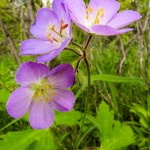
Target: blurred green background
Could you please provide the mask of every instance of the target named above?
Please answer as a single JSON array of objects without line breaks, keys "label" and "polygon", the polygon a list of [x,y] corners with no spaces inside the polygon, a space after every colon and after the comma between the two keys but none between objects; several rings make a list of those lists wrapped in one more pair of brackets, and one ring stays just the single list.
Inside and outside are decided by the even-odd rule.
[{"label": "blurred green background", "polygon": [[[150,150],[150,58],[150,0],[118,0],[121,4],[121,10],[126,10],[130,9],[138,11],[142,16],[141,20],[129,26],[134,28],[134,31],[123,35],[108,37],[93,35],[89,48],[88,59],[90,63],[92,84],[88,113],[81,137],[78,137],[82,116],[84,109],[85,101],[87,94],[87,74],[85,64],[81,63],[76,77],[75,84],[72,89],[76,97],[76,102],[74,110],[68,113],[60,113],[56,112],[56,123],[48,130],[42,130],[36,131],[31,128],[28,122],[27,116],[21,119],[14,119],[9,116],[6,111],[6,103],[11,92],[17,88],[18,86],[14,79],[16,71],[20,64],[27,61],[35,61],[37,58],[30,56],[20,56],[19,47],[22,41],[32,37],[29,31],[30,25],[34,22],[37,10],[43,6],[42,0],[26,0],[21,6],[17,6],[12,0],[1,0],[0,3],[0,150],[49,150],[62,149],[73,150],[73,149],[78,138],[80,139],[77,144],[80,149],[90,150],[91,149],[97,149],[101,146],[100,150],[122,150],[126,149],[131,150]],[[69,51],[64,51],[48,65],[52,68],[60,63],[70,63],[74,66],[76,65],[78,57],[73,53]],[[87,40],[88,34],[81,30],[77,26],[73,25],[73,41],[82,46],[85,42]],[[104,130],[108,130],[107,124],[111,125],[110,128],[116,127],[112,133],[113,135],[117,131],[115,136],[108,135],[104,138]],[[116,123],[111,123],[111,116],[114,116]],[[96,115],[100,117],[100,120],[94,120]],[[77,47],[70,45],[71,48],[77,49]],[[122,129],[118,123],[122,123]],[[50,2],[46,4],[50,7]],[[112,111],[108,111],[110,107]],[[102,127],[106,122],[106,126]],[[118,141],[117,137],[121,137]],[[123,146],[117,147],[119,144]],[[126,144],[122,143],[128,141]],[[129,127],[128,129],[123,126]]]}]

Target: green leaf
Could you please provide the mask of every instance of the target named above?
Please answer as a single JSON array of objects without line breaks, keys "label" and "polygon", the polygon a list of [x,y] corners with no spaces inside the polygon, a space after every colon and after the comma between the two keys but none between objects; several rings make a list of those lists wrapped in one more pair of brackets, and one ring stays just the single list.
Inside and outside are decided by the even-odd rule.
[{"label": "green leaf", "polygon": [[[91,81],[93,85],[94,81],[104,81],[108,82],[121,83],[132,83],[144,85],[145,88],[148,89],[148,87],[144,80],[136,77],[125,77],[113,75],[104,74],[101,74],[97,75],[91,75]],[[87,79],[86,77],[83,83],[83,85],[76,94],[76,98],[80,97],[79,96],[82,92],[87,86]]]},{"label": "green leaf", "polygon": [[73,125],[78,124],[80,119],[81,119],[82,115],[83,114],[77,111],[73,110],[69,112],[57,112],[55,113],[56,115],[55,119],[56,125],[66,125],[70,126]]},{"label": "green leaf", "polygon": [[2,89],[0,89],[0,96],[1,94],[0,102],[4,103],[4,105],[7,101],[10,94],[10,91]]},{"label": "green leaf", "polygon": [[114,113],[113,111],[109,111],[109,106],[107,105],[103,102],[102,102],[99,108],[99,111],[97,113],[97,121],[99,124],[99,128],[102,142],[106,140],[104,139],[108,139],[106,138],[110,136],[109,135],[112,131],[113,124],[114,122],[113,123],[114,119]]},{"label": "green leaf", "polygon": [[4,139],[2,140],[0,140],[0,148],[4,150],[6,149],[9,150],[22,150],[29,149],[29,145],[31,145],[34,141],[35,143],[35,149],[31,149],[34,150],[40,150],[44,148],[44,150],[48,150],[51,149],[56,150],[55,144],[53,140],[53,138],[49,130],[26,130],[24,131],[9,132],[5,135],[1,135],[0,138]]},{"label": "green leaf", "polygon": [[149,120],[148,111],[142,106],[138,104],[134,103],[133,104],[133,105],[130,110],[132,112],[140,117],[140,122],[142,126],[149,129],[150,125],[149,124]]},{"label": "green leaf", "polygon": [[99,129],[100,133],[100,137],[101,145],[100,150],[121,150],[121,149],[126,147],[131,144],[134,143],[134,135],[132,130],[130,127],[123,123],[118,122],[120,121],[115,121],[114,118],[114,111],[109,109],[108,105],[104,102],[102,102],[97,113],[97,117],[95,118],[91,116],[92,117],[87,116],[87,120],[88,119]]},{"label": "green leaf", "polygon": [[63,50],[60,55],[60,59],[62,63],[71,63],[78,59],[78,55],[77,55],[72,52],[67,50]]},{"label": "green leaf", "polygon": [[127,83],[136,83],[145,84],[144,80],[136,77],[125,77],[113,75],[101,74],[97,75],[92,75],[91,77],[91,81],[104,81],[113,82],[122,83],[120,82]]}]

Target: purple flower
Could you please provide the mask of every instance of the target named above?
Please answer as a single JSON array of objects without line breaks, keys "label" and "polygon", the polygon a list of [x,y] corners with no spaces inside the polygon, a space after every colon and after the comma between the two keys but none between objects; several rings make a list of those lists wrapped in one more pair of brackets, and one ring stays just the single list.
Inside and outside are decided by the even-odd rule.
[{"label": "purple flower", "polygon": [[71,19],[70,18],[68,14],[64,4],[59,0],[54,0],[52,4],[52,11],[48,8],[41,8],[37,13],[36,20],[34,24],[30,27],[30,31],[36,39],[30,39],[23,41],[21,47],[20,46],[21,51],[21,55],[36,55],[38,56],[37,60],[39,61],[37,62],[47,62],[54,58],[55,57],[67,46],[71,39],[72,31]]},{"label": "purple flower", "polygon": [[50,71],[48,67],[42,64],[35,63],[31,62],[27,62],[27,63],[22,64],[19,68],[16,74],[16,81],[22,86],[17,89],[11,94],[7,103],[7,111],[9,115],[15,118],[21,118],[28,110],[29,112],[29,118],[30,124],[33,128],[37,129],[44,128],[48,128],[54,121],[54,109],[64,112],[71,110],[73,108],[75,100],[74,94],[70,91],[66,90],[73,85],[74,79],[74,71],[71,65],[69,64],[62,64]]},{"label": "purple flower", "polygon": [[130,31],[134,29],[130,28],[122,28],[124,27],[135,21],[139,20],[141,17],[139,13],[135,11],[129,10],[117,13],[120,7],[120,3],[115,0],[90,0],[90,2],[87,8],[86,7],[83,0],[76,0],[75,2],[72,0],[64,0],[64,2],[68,8],[71,19],[73,20],[75,24],[84,30],[90,33],[94,33],[100,35],[110,36],[115,35],[122,34]]}]

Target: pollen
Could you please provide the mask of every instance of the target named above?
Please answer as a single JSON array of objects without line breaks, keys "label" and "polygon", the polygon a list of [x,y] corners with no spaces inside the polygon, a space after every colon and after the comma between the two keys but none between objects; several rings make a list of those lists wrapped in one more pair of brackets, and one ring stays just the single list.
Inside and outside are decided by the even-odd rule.
[{"label": "pollen", "polygon": [[93,8],[91,7],[87,7],[86,12],[86,19],[89,19],[89,13],[90,15],[93,11]]},{"label": "pollen", "polygon": [[91,14],[93,12],[93,8],[91,7],[87,7],[86,11],[87,15],[89,12]]},{"label": "pollen", "polygon": [[96,17],[94,23],[95,24],[100,24],[101,17],[102,18],[103,18],[105,13],[103,8],[99,8],[97,12]]},{"label": "pollen", "polygon": [[50,91],[50,95],[53,96],[55,95],[55,92],[54,91]]}]

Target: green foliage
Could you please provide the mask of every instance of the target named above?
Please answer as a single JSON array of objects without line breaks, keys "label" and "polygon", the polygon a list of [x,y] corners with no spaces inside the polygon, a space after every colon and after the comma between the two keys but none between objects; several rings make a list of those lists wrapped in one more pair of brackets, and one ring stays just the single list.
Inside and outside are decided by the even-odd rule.
[{"label": "green foliage", "polygon": [[52,133],[48,130],[33,130],[34,129],[30,130],[20,131],[14,132],[10,132],[5,135],[0,136],[1,139],[2,137],[2,140],[0,140],[0,150],[6,150],[4,149],[11,150],[18,150],[16,149],[23,150],[31,150],[30,147],[33,142],[35,142],[34,145],[33,147],[32,145],[32,150],[42,150],[44,148],[45,150],[49,150],[50,149],[55,150],[56,148],[52,135]]},{"label": "green foliage", "polygon": [[77,111],[73,110],[69,112],[56,112],[55,115],[56,113],[55,121],[57,125],[65,125],[72,126],[78,124],[80,119],[81,119],[82,115],[83,114]]},{"label": "green foliage", "polygon": [[[11,48],[0,27],[0,140],[0,150],[47,150],[64,149],[72,150],[76,141],[79,138],[78,147],[88,149],[87,147],[100,147],[100,150],[120,150],[124,149],[133,150],[148,150],[150,146],[150,94],[149,86],[150,73],[149,50],[149,26],[142,34],[141,30],[146,22],[146,16],[149,9],[149,0],[120,0],[121,6],[121,10],[133,9],[139,11],[143,17],[139,22],[131,25],[134,29],[134,31],[119,36],[109,37],[97,36],[93,35],[92,40],[89,45],[87,56],[90,64],[91,74],[91,88],[90,101],[88,105],[88,110],[89,114],[83,127],[82,136],[78,137],[87,95],[87,73],[84,61],[81,62],[77,73],[76,72],[75,84],[72,89],[75,93],[76,99],[75,107],[72,111],[64,113],[60,112],[55,112],[55,123],[51,128],[51,130],[40,130],[38,131],[29,129],[28,114],[21,119],[13,119],[6,113],[6,103],[11,92],[17,88],[18,86],[14,79],[17,69],[19,65],[12,53]],[[0,16],[14,44],[16,51],[21,62],[29,61],[35,61],[35,58],[26,56],[22,57],[19,54],[19,49],[21,41],[31,37],[29,30],[30,26],[33,22],[28,11],[29,7],[27,3],[20,7],[15,9],[12,8],[12,4],[4,0],[0,0]],[[52,68],[61,63],[71,63],[75,69],[79,56],[70,50],[64,50],[59,56],[50,63],[49,67]],[[87,39],[88,34],[80,29],[73,23],[73,39],[69,46],[71,48],[79,52],[79,48],[71,43],[75,42],[83,46]],[[34,17],[37,10],[42,7],[41,0],[33,0],[33,11]],[[120,64],[123,59],[123,54],[127,55],[126,56],[120,69]],[[107,101],[110,105],[111,109],[103,102],[103,100]],[[122,52],[121,45],[122,42],[124,52]],[[90,0],[85,0],[86,4],[88,4]],[[131,128],[131,126],[134,132],[134,136]]]},{"label": "green foliage", "polygon": [[125,147],[126,147],[131,144],[134,143],[134,135],[132,129],[124,123],[120,123],[119,121],[115,121],[114,118],[114,112],[113,110],[109,110],[109,106],[104,102],[102,102],[97,113],[97,117],[95,118],[91,116],[88,116],[88,119],[98,128],[100,133],[100,137],[101,145],[100,150],[120,150]]},{"label": "green foliage", "polygon": [[92,75],[91,78],[92,81],[106,81],[110,82],[125,83],[138,83],[146,85],[144,80],[136,77],[125,77],[113,75],[104,74],[101,74],[97,75]]}]

